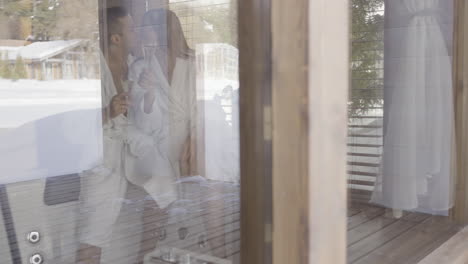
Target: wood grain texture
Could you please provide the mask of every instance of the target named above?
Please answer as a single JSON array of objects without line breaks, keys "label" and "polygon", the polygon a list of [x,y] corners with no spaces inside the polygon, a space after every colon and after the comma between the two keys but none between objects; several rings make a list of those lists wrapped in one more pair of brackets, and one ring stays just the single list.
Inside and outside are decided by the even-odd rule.
[{"label": "wood grain texture", "polygon": [[263,126],[264,116],[264,107],[271,105],[271,39],[270,0],[238,0],[239,64],[240,91],[239,89],[240,131],[241,194],[241,263],[254,264],[271,263],[271,241],[265,241],[266,236],[265,225],[271,222],[271,142],[264,142],[264,130]]},{"label": "wood grain texture", "polygon": [[272,0],[272,27],[273,73],[272,82],[273,92],[272,96],[273,148],[273,264],[294,263],[309,263],[309,219],[308,185],[309,181],[308,164],[309,121],[308,102],[309,93],[308,88],[308,0]]},{"label": "wood grain texture", "polygon": [[468,228],[465,228],[451,238],[445,243],[419,262],[419,264],[437,264],[442,263],[463,264],[468,263]]},{"label": "wood grain texture", "polygon": [[[348,249],[348,263],[354,263],[377,249],[390,241],[391,241],[412,227],[416,225],[416,223],[404,221],[399,221],[384,228],[361,240],[356,243],[352,244]],[[379,261],[375,263],[380,263]]]},{"label": "wood grain texture", "polygon": [[[449,223],[446,217],[442,217],[434,216],[420,223],[411,222],[400,220],[363,240],[350,247],[348,263],[369,264],[377,263],[381,264],[408,263],[416,263],[427,255],[439,245],[440,245],[456,232],[455,226]],[[370,250],[366,255],[365,249]],[[362,244],[366,244],[365,248]]]},{"label": "wood grain texture", "polygon": [[464,0],[455,0],[454,46],[453,64],[454,66],[454,85],[455,107],[455,138],[457,162],[453,169],[456,171],[455,205],[453,211],[453,216],[456,221],[461,224],[468,224],[468,164],[466,161],[468,157],[468,49],[468,35],[466,31],[468,28],[468,3]]},{"label": "wood grain texture", "polygon": [[352,229],[348,230],[347,237],[347,242],[348,246],[349,246],[359,241],[380,230],[395,222],[396,220],[392,218],[388,218],[383,216],[377,216],[366,223],[362,225],[360,225]]},{"label": "wood grain texture", "polygon": [[347,178],[346,174],[347,110],[347,97],[349,81],[349,0],[311,0],[309,4],[309,29],[309,53],[309,104],[308,108],[309,116],[309,184],[309,229],[310,233],[309,248],[309,263],[346,263],[346,236]]},{"label": "wood grain texture", "polygon": [[376,217],[384,215],[385,211],[383,208],[377,207],[370,207],[366,208],[363,208],[359,213],[347,218],[347,229],[350,230],[362,224],[371,220]]},{"label": "wood grain texture", "polygon": [[[240,92],[241,144],[241,263],[344,263],[346,243],[346,116],[348,76],[348,28],[341,25],[348,25],[348,1],[338,0],[294,0],[290,1],[272,0],[240,1],[239,2]],[[270,127],[261,125],[269,114],[270,103],[273,128],[271,145],[269,143]],[[269,226],[273,222],[272,240],[273,244],[271,261]],[[273,219],[268,218],[272,207]],[[269,159],[272,153],[272,164]],[[272,183],[268,180],[272,176]]]},{"label": "wood grain texture", "polygon": [[[382,208],[360,205],[358,207],[354,206],[349,209],[361,212],[348,217],[348,223],[354,223],[352,227],[348,227],[348,245],[347,252],[348,254],[347,263],[369,264],[378,263],[416,263],[432,252],[459,231],[459,226],[453,223],[448,217],[436,216],[420,213],[404,213],[403,218],[397,219],[392,217],[387,213],[382,214]],[[434,257],[438,259],[445,253],[441,253]],[[452,263],[449,261],[442,262],[432,262],[435,263]],[[455,251],[452,253],[461,254],[463,253]],[[447,248],[442,252],[448,252]]]}]

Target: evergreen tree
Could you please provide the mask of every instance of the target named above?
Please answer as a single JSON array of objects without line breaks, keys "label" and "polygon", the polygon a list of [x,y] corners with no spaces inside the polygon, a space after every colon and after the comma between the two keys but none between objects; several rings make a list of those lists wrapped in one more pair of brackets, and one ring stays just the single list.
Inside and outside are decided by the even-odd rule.
[{"label": "evergreen tree", "polygon": [[60,6],[57,0],[52,0],[50,1],[42,1],[35,4],[35,12],[33,8],[33,17],[32,21],[33,25],[33,35],[37,38],[41,40],[50,40],[51,37],[53,37],[56,30],[57,24],[57,10]]},{"label": "evergreen tree", "polygon": [[20,79],[25,79],[27,78],[27,74],[24,63],[21,56],[19,56],[16,58],[15,65],[13,71],[11,75],[11,79],[17,80]]},{"label": "evergreen tree", "polygon": [[53,36],[57,26],[57,11],[60,7],[58,0],[46,0],[42,1],[32,0],[6,0],[6,3],[3,9],[0,9],[0,15],[11,18],[23,18],[31,21],[32,26],[31,30],[32,30],[31,34],[37,39],[47,40],[51,36]]},{"label": "evergreen tree", "polygon": [[4,58],[4,56],[2,52],[0,52],[0,78],[6,78],[3,75],[3,71],[6,63],[5,62],[3,58]]},{"label": "evergreen tree", "polygon": [[382,103],[383,91],[383,52],[384,0],[351,0],[352,16],[352,31],[351,40],[352,44],[351,57],[351,71],[352,81],[349,92],[350,98],[350,115],[365,113],[371,107]]},{"label": "evergreen tree", "polygon": [[8,64],[8,61],[4,60],[4,56],[3,53],[0,53],[0,78],[9,79],[11,78],[11,71]]}]

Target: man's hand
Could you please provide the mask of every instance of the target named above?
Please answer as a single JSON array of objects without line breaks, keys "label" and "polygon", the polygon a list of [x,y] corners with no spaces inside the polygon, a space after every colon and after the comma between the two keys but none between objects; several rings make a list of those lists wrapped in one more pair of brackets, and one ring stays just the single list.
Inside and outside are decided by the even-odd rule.
[{"label": "man's hand", "polygon": [[127,112],[129,105],[128,98],[128,94],[127,92],[123,92],[113,97],[110,104],[110,118],[112,119],[120,115],[120,114],[124,114]]}]

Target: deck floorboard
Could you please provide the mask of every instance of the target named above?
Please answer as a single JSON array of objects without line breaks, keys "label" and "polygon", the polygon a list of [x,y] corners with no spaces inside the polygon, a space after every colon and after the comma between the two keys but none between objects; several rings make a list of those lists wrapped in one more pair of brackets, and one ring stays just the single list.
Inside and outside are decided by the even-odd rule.
[{"label": "deck floorboard", "polygon": [[384,209],[370,206],[367,208],[360,206],[360,213],[348,217],[348,263],[359,264],[374,264],[417,263],[457,233],[459,229],[456,225],[449,221],[447,217],[435,216],[419,213],[405,213],[402,218],[396,219],[388,216]]}]

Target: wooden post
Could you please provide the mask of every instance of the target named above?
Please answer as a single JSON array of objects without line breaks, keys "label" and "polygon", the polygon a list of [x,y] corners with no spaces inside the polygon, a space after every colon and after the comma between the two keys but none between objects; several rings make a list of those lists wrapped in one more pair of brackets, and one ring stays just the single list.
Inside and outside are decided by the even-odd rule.
[{"label": "wooden post", "polygon": [[272,84],[273,92],[272,96],[273,150],[273,264],[289,263],[293,264],[310,263],[309,246],[310,234],[309,223],[309,125],[309,87],[308,83],[309,59],[309,12],[308,8],[311,1],[303,0],[272,0],[272,46],[273,54],[272,61],[273,73]]},{"label": "wooden post", "polygon": [[346,241],[346,146],[348,73],[349,27],[348,14],[349,10],[348,1],[338,0],[294,0],[290,1],[272,0],[273,92],[273,198],[273,263],[345,263]]},{"label": "wooden post", "polygon": [[240,88],[239,92],[240,136],[241,186],[241,264],[256,264],[271,263],[271,135],[271,127],[268,117],[271,109],[271,32],[270,0],[238,0],[238,10],[239,62]]},{"label": "wooden post", "polygon": [[347,183],[346,169],[347,127],[347,109],[349,77],[349,48],[350,8],[348,0],[311,0],[309,7],[309,92],[308,96],[309,100],[309,152],[309,228],[310,236],[309,245],[310,263],[332,263],[336,264],[345,263],[346,259],[346,241]]},{"label": "wooden post", "polygon": [[455,116],[455,131],[456,163],[454,171],[456,173],[455,192],[455,204],[452,214],[456,222],[462,224],[468,224],[468,162],[466,162],[468,157],[468,34],[465,33],[468,28],[468,5],[466,0],[455,0],[454,7],[454,13],[455,17],[454,26],[454,52],[453,56],[454,78]]},{"label": "wooden post", "polygon": [[276,264],[291,263],[345,263],[346,245],[346,149],[349,34],[348,0],[252,0],[239,0],[240,94],[241,164],[241,263],[272,263]]}]

